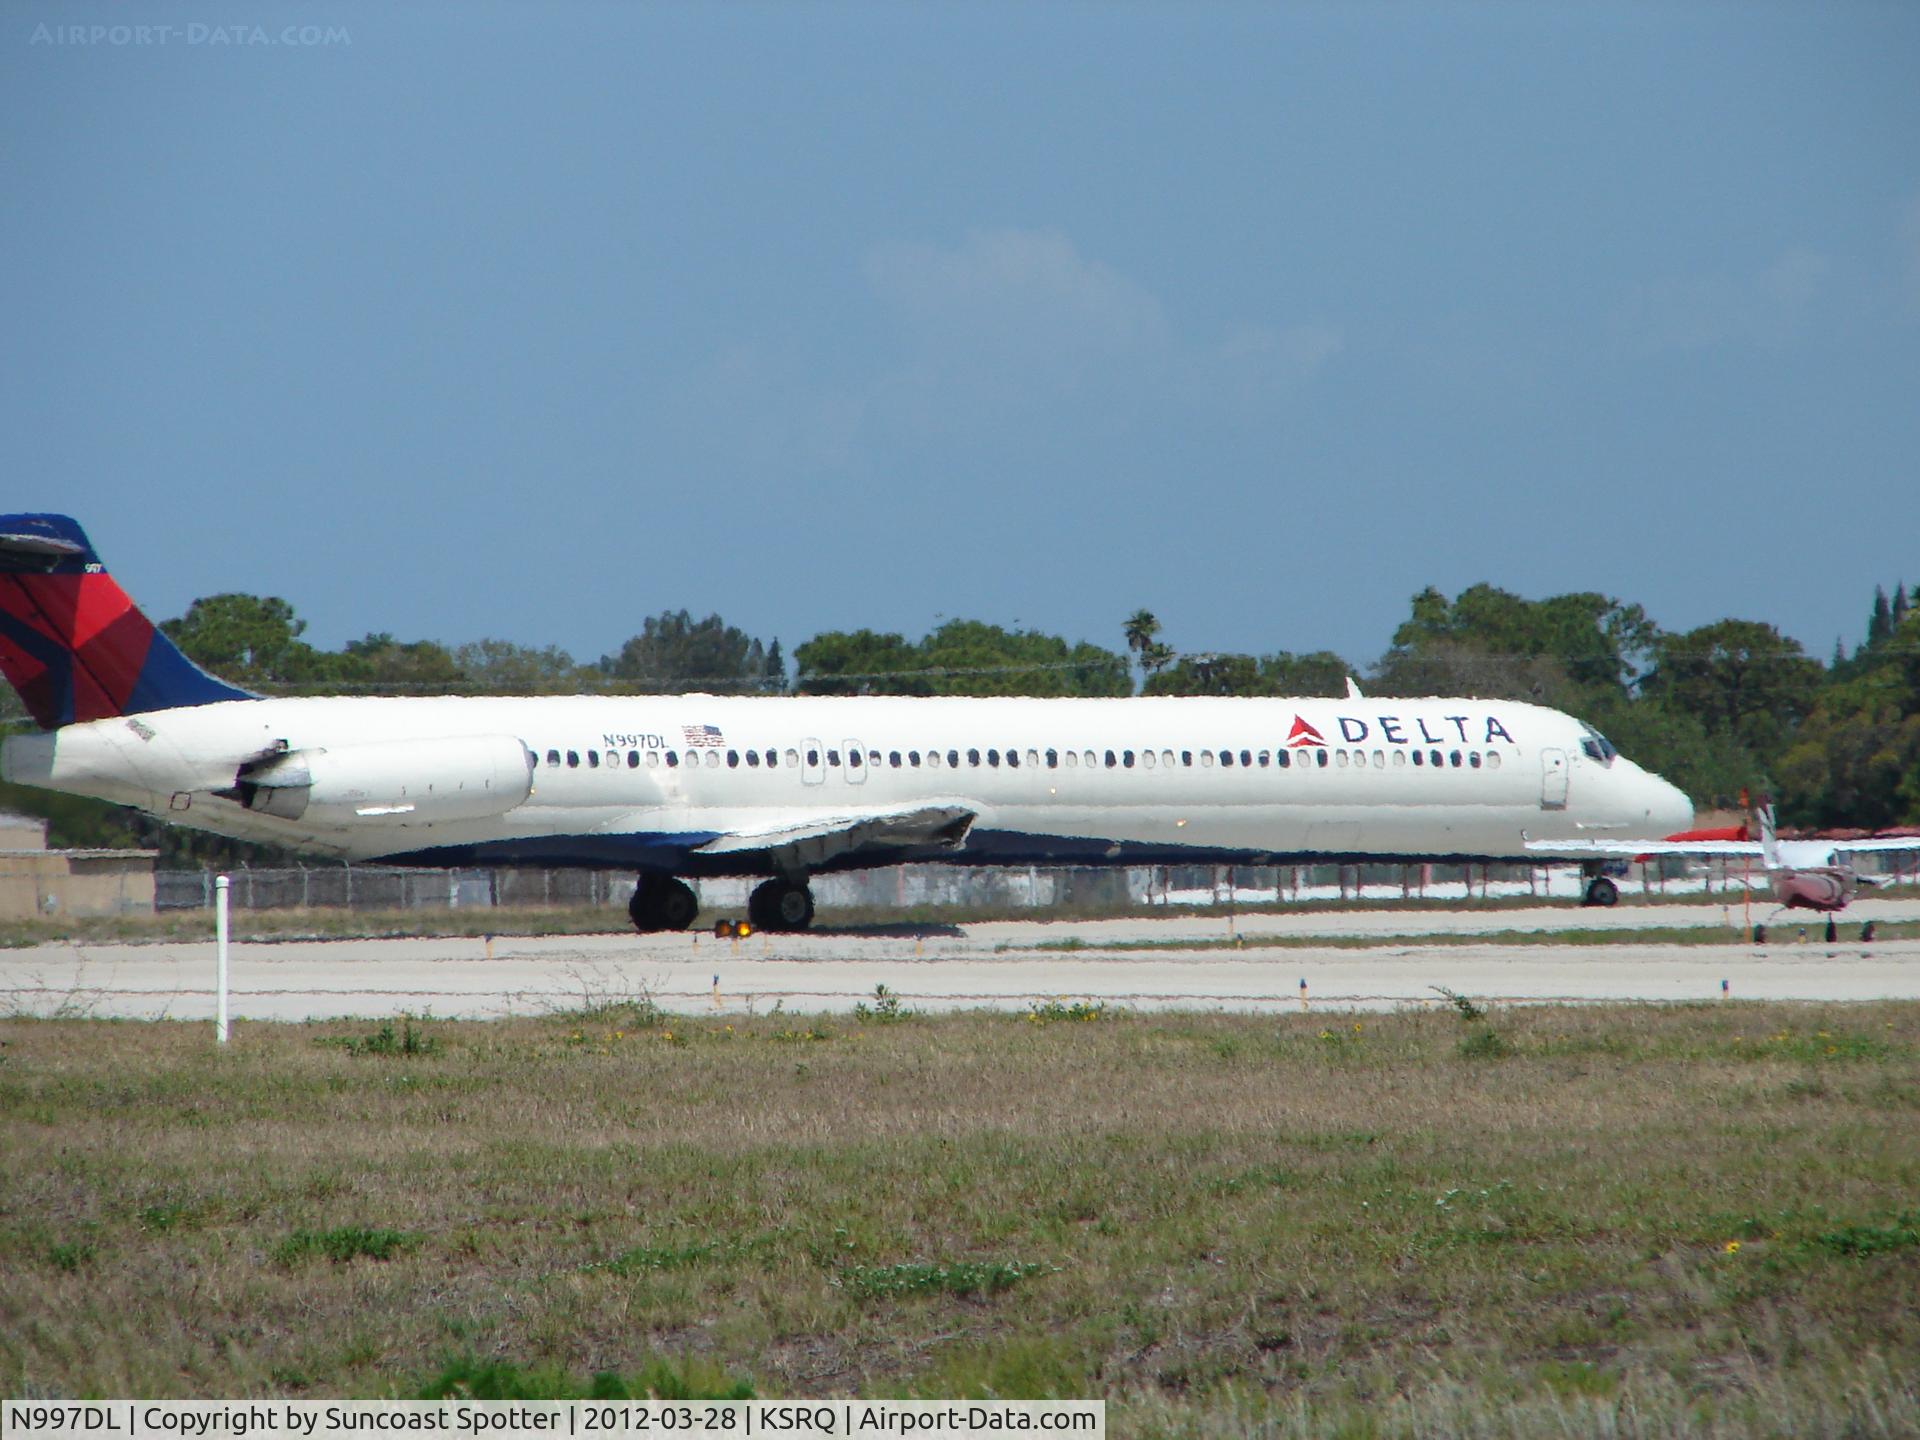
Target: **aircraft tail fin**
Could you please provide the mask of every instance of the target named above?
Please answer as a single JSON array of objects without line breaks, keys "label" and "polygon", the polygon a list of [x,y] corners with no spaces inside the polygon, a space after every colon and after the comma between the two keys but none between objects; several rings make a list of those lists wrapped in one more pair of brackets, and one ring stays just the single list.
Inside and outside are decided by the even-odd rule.
[{"label": "aircraft tail fin", "polygon": [[1764,798],[1754,809],[1754,821],[1761,847],[1763,862],[1770,869],[1782,868],[1782,861],[1776,836],[1774,806],[1769,798]]},{"label": "aircraft tail fin", "polygon": [[105,570],[80,526],[69,517],[49,514],[0,514],[0,669],[42,729],[109,717],[255,697],[202,671],[153,625]]}]

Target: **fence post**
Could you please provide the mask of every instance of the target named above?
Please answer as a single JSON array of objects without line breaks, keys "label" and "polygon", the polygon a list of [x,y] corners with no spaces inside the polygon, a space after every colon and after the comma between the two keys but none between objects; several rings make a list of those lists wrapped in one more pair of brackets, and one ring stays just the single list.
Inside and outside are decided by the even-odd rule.
[{"label": "fence post", "polygon": [[216,1038],[218,1044],[225,1045],[229,1037],[229,1012],[228,989],[229,965],[229,906],[230,876],[223,874],[216,879],[216,987],[217,991]]}]

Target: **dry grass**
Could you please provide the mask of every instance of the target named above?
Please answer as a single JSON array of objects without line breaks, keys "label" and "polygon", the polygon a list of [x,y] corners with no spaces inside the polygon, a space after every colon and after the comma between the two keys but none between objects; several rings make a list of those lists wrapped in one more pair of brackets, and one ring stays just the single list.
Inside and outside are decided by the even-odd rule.
[{"label": "dry grass", "polygon": [[246,1026],[217,1054],[203,1025],[0,1021],[0,1389],[21,1395],[410,1394],[455,1359],[629,1374],[661,1356],[750,1380],[761,1394],[1107,1395],[1120,1434],[1906,1434],[1920,1428],[1920,1006],[1727,1005],[1510,1010],[1468,1023],[1449,1010],[1369,1018],[973,1014],[879,1025],[779,1016],[728,1025],[605,1009],[588,1018],[429,1025],[432,1047],[416,1053],[359,1044],[366,1025]]}]

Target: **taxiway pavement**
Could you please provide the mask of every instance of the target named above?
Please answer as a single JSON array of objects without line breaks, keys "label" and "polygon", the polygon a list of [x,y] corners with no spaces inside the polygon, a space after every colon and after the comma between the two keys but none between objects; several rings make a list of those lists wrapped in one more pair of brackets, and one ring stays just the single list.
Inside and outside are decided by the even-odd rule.
[{"label": "taxiway pavement", "polygon": [[[1740,907],[1635,904],[1603,912],[1562,906],[1506,910],[1352,911],[1243,915],[1153,914],[1103,921],[1014,922],[716,939],[710,934],[236,942],[231,951],[231,1012],[236,1019],[293,1021],[412,1014],[478,1018],[571,1011],[644,994],[665,1009],[687,1013],[845,1012],[883,985],[915,1009],[1024,1008],[1038,1001],[1071,997],[1146,1008],[1374,1010],[1443,1001],[1436,987],[1495,1002],[1695,1001],[1720,997],[1820,1001],[1920,998],[1920,940],[1859,942],[1862,921],[1920,920],[1920,901],[1867,899],[1849,909],[1836,944],[1824,943],[1821,916],[1776,923],[1766,946],[1747,941]],[[200,943],[54,944],[0,953],[0,1014],[202,1019],[214,1014],[214,948]],[[1721,930],[1726,938],[1697,944],[1656,943],[1630,932],[1657,927]],[[1553,931],[1622,930],[1618,943],[1555,944]],[[1540,936],[1534,944],[1503,943],[1500,931]]]}]

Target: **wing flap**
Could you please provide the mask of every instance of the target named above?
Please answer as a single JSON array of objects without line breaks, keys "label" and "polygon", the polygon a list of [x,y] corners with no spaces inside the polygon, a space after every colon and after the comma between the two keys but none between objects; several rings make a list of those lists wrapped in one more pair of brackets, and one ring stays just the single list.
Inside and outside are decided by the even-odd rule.
[{"label": "wing flap", "polygon": [[849,851],[870,849],[961,848],[975,817],[974,810],[956,803],[847,812],[829,815],[798,815],[749,828],[733,830],[695,849],[695,853],[711,856],[770,850],[797,868],[815,866]]}]

